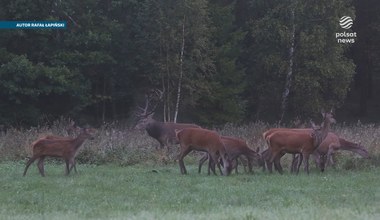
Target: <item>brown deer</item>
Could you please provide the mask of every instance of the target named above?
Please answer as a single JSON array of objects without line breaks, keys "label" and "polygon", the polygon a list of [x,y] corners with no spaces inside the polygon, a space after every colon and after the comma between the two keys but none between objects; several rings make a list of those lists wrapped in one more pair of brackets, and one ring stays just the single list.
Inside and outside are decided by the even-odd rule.
[{"label": "brown deer", "polygon": [[[75,167],[75,157],[78,150],[85,140],[93,138],[93,134],[95,130],[91,128],[85,128],[87,129],[82,129],[81,133],[75,138],[68,138],[64,137],[58,138],[55,136],[50,136],[50,138],[41,138],[32,143],[33,154],[27,163],[24,171],[23,176],[25,176],[30,165],[37,159],[39,159],[37,166],[41,175],[41,176],[45,176],[44,169],[44,160],[46,156],[55,157],[60,157],[64,159],[66,164],[66,175],[68,175],[73,167]],[[56,137],[52,139],[51,137]]]},{"label": "brown deer", "polygon": [[[226,151],[229,156],[230,161],[235,161],[232,168],[235,168],[237,173],[238,157],[243,156],[247,159],[248,171],[249,173],[253,172],[252,165],[253,167],[253,162],[256,161],[261,166],[263,162],[259,153],[259,148],[255,151],[248,147],[246,141],[239,138],[227,136],[221,136],[221,139],[225,147]],[[198,170],[199,174],[201,172],[201,168],[204,162],[208,159],[209,159],[209,155],[205,154],[200,160],[199,162],[199,166]],[[211,168],[214,173],[214,168],[215,164],[211,163],[212,162],[210,159],[208,171],[209,174]]]},{"label": "brown deer", "polygon": [[313,152],[320,144],[326,137],[329,131],[331,123],[335,123],[335,119],[333,118],[332,111],[328,113],[323,113],[324,119],[322,127],[316,126],[312,123],[312,130],[311,134],[307,132],[301,131],[296,131],[289,129],[278,130],[272,134],[268,137],[268,142],[271,155],[270,163],[275,163],[276,169],[278,169],[278,172],[282,174],[282,169],[280,163],[280,158],[286,153],[301,153],[302,155],[298,167],[302,164],[302,159],[305,159],[305,170],[309,175],[309,157]]},{"label": "brown deer", "polygon": [[[264,172],[267,168],[270,172],[272,172],[273,164],[274,163],[270,162],[271,157],[271,153],[269,149],[269,137],[274,133],[281,130],[302,131],[308,132],[311,136],[312,130],[313,129],[297,128],[272,128],[263,133],[263,135],[262,135],[264,139],[267,144],[268,148],[261,152],[262,158],[264,162],[262,165]],[[295,162],[295,161],[299,162],[299,159],[301,159],[302,155],[303,154],[296,153],[292,154],[293,160]],[[292,172],[296,171],[295,167],[297,167],[298,163],[293,163],[292,162],[291,172]],[[280,154],[274,159],[278,161],[283,155],[284,154]],[[278,162],[274,164],[276,165],[274,166],[281,166],[279,162]],[[281,168],[275,167],[276,170],[282,169],[282,166]],[[301,158],[295,158],[298,154]]]},{"label": "brown deer", "polygon": [[[330,131],[327,136],[312,154],[315,159],[318,168],[323,172],[328,164],[333,164],[332,156],[336,151],[340,150],[344,150],[354,152],[367,159],[370,158],[368,152],[364,146],[348,141],[343,138],[341,138],[336,134]],[[272,168],[272,164],[268,161],[270,157],[270,153],[268,149],[267,149],[261,153],[265,161],[267,166],[270,171]],[[291,168],[291,172],[298,172],[299,170],[297,168],[301,158],[293,157]],[[293,130],[304,131],[310,133],[312,132],[312,129],[290,129]],[[299,155],[302,156],[302,154]]]},{"label": "brown deer", "polygon": [[[176,130],[176,135],[179,141],[180,145],[180,153],[178,157],[179,162],[180,170],[182,174],[187,174],[187,172],[183,160],[184,157],[193,150],[205,152],[209,154],[211,159],[218,167],[222,172],[223,175],[229,175],[231,171],[231,164],[230,160],[220,136],[217,132],[205,129],[199,128],[185,128],[181,130]],[[221,158],[223,162],[223,169],[220,168],[219,158]]]},{"label": "brown deer", "polygon": [[[71,140],[75,134],[77,134],[83,129],[76,125],[74,121],[70,120],[70,125],[65,129],[67,133],[70,136],[66,136],[50,135],[45,135],[41,137],[36,141],[32,143],[32,147],[37,141],[45,139],[58,140]],[[70,172],[73,168],[76,174],[77,172],[75,158],[74,159],[74,163],[70,169]],[[42,160],[42,165],[41,165],[43,168],[43,162]]]},{"label": "brown deer", "polygon": [[145,104],[145,108],[139,107],[140,111],[136,115],[139,119],[135,128],[140,130],[144,129],[147,131],[148,135],[155,139],[159,142],[160,146],[155,149],[161,148],[162,149],[166,147],[169,152],[169,145],[173,145],[180,144],[176,136],[175,130],[180,130],[186,128],[200,128],[200,126],[193,124],[178,123],[168,122],[160,122],[153,119],[154,112],[157,105],[152,108],[152,110],[148,111],[149,106],[152,98],[146,94]]},{"label": "brown deer", "polygon": [[356,153],[360,155],[364,158],[369,158],[369,154],[367,150],[362,145],[351,142],[339,137],[339,136],[331,132],[330,131],[325,139],[313,153],[313,155],[316,159],[317,164],[322,172],[324,171],[327,164],[333,164],[332,155],[335,152],[339,150],[345,150],[350,151]]}]

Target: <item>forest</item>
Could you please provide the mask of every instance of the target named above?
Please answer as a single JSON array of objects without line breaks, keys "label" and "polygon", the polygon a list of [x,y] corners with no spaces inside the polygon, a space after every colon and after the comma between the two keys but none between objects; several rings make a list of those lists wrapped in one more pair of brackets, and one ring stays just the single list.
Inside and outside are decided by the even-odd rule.
[{"label": "forest", "polygon": [[[296,119],[306,120],[317,116],[322,109],[335,109],[338,122],[380,122],[380,31],[380,2],[376,0],[170,0],[163,1],[155,0],[35,0],[1,0],[0,21],[67,21],[67,29],[0,29],[0,126],[33,126],[62,117],[71,118],[80,123],[98,124],[116,121],[133,121],[136,109],[144,104],[146,98],[159,93],[155,100],[157,106],[155,118],[162,121],[194,122],[203,125],[222,125],[228,123],[244,123],[256,121],[276,122],[285,123]],[[353,27],[342,26],[344,17],[351,17]]]}]

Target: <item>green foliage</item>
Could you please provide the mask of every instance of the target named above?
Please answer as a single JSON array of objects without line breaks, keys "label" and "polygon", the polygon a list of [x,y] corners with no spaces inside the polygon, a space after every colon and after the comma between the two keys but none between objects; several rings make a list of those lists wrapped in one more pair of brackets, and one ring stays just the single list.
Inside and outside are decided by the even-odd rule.
[{"label": "green foliage", "polygon": [[[80,107],[71,106],[77,98],[82,101],[82,106],[85,105],[85,96],[77,96],[86,90],[86,83],[79,84],[78,79],[75,74],[71,73],[66,67],[48,67],[40,63],[35,65],[24,56],[11,55],[8,62],[4,62],[0,69],[0,96],[3,100],[0,109],[0,124],[8,124],[13,122],[17,122],[21,124],[31,124],[36,123],[44,112],[41,111],[40,101],[50,100],[50,106],[58,105],[68,111],[73,110]],[[68,96],[72,98],[72,103],[65,103],[69,106],[62,107],[63,103],[58,100],[52,100],[53,96],[57,98],[64,95]],[[55,109],[55,114],[61,114],[65,112],[60,112]]]},{"label": "green foliage", "polygon": [[[179,121],[190,120],[203,125],[218,125],[226,123],[239,123],[247,120],[278,120],[287,74],[290,68],[290,48],[294,39],[293,71],[288,99],[287,118],[297,117],[306,118],[315,115],[321,108],[340,107],[344,105],[355,71],[355,66],[350,57],[357,59],[359,77],[353,79],[360,83],[361,104],[364,108],[373,93],[371,83],[376,84],[377,45],[375,41],[378,34],[376,10],[370,9],[368,17],[362,12],[367,10],[366,3],[346,0],[305,2],[300,0],[273,1],[257,0],[241,1],[188,0],[180,1],[119,0],[115,1],[91,0],[45,1],[5,0],[0,12],[1,20],[67,20],[68,28],[64,30],[4,30],[0,32],[0,73],[1,95],[0,124],[36,125],[40,118],[46,117],[55,119],[62,115],[68,115],[83,121],[103,122],[130,118],[137,104],[141,103],[145,93],[154,89],[161,89],[164,93],[162,101],[157,110],[168,121],[172,120],[176,106],[178,86],[182,72],[182,87],[179,105]],[[349,46],[337,44],[334,34],[342,31],[337,22],[342,15],[348,15],[356,19],[356,13],[359,17],[355,27],[361,35],[351,52]],[[181,63],[181,51],[184,40],[183,58]],[[295,25],[295,36],[293,40],[292,29]],[[366,58],[366,48],[370,48]]]},{"label": "green foliage", "polygon": [[201,123],[210,125],[240,122],[243,118],[245,111],[245,101],[242,97],[242,94],[246,88],[246,84],[244,81],[245,76],[242,67],[238,65],[237,60],[241,53],[241,44],[245,33],[238,28],[234,23],[234,17],[232,12],[234,4],[226,5],[219,3],[215,3],[210,5],[213,9],[210,15],[213,29],[212,36],[214,45],[213,46],[215,53],[215,74],[211,77],[212,81],[209,86],[211,91],[209,95],[202,97],[197,107],[199,120]]},{"label": "green foliage", "polygon": [[[250,28],[251,41],[247,42],[249,49],[245,52],[249,59],[245,60],[249,77],[249,88],[254,90],[255,98],[251,106],[261,118],[268,118],[277,119],[281,109],[282,95],[285,89],[285,80],[290,67],[290,60],[293,61],[289,100],[289,112],[286,117],[300,116],[305,118],[313,115],[323,108],[340,107],[345,99],[355,68],[353,61],[344,56],[344,46],[337,44],[334,34],[339,31],[338,26],[339,17],[342,13],[352,16],[353,11],[345,1],[334,1],[334,3],[323,1],[305,3],[304,1],[291,0],[287,1],[273,1],[264,5],[259,1],[252,1],[251,8],[254,12],[251,19],[252,24]],[[295,25],[294,48],[294,53],[292,58],[289,53],[291,46],[293,25]],[[294,20],[290,19],[292,11],[294,12]]]}]

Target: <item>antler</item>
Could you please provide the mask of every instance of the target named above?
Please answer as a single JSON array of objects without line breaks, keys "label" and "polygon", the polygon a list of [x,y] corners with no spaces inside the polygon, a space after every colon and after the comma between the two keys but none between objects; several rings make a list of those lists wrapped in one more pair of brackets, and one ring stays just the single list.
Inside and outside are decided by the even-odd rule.
[{"label": "antler", "polygon": [[[162,91],[158,89],[152,89],[150,92],[145,94],[145,108],[138,106],[138,110],[139,108],[140,112],[135,114],[137,115],[135,116],[142,117],[146,117],[149,115],[153,114],[159,103],[162,99],[163,95],[163,91]],[[157,100],[156,104],[152,107],[152,109],[148,111],[149,106],[152,100]]]}]

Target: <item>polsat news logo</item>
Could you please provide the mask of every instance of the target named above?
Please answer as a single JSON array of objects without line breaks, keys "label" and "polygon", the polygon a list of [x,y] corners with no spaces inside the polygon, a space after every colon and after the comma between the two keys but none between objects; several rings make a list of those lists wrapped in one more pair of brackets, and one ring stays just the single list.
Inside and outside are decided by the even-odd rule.
[{"label": "polsat news logo", "polygon": [[339,24],[341,28],[346,30],[348,31],[341,32],[337,32],[336,35],[337,42],[340,43],[346,44],[347,43],[355,43],[356,37],[357,37],[357,33],[356,32],[352,32],[350,29],[352,26],[354,22],[354,21],[351,17],[347,16],[344,16],[339,19]]}]

